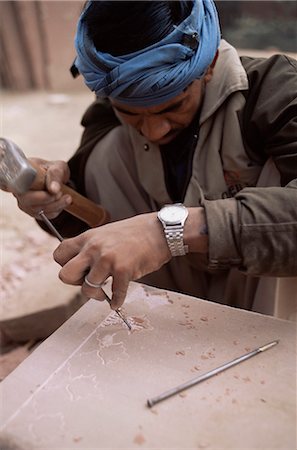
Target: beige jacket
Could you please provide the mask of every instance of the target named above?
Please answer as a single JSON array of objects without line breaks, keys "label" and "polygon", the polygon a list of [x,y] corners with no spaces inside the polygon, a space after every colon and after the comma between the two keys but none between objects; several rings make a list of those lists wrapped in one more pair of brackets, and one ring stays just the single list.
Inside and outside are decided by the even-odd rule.
[{"label": "beige jacket", "polygon": [[[295,179],[290,182],[286,188],[279,187],[279,178],[267,183],[272,189],[255,188],[265,162],[261,164],[251,160],[246,151],[246,142],[243,142],[240,112],[244,109],[246,101],[243,91],[247,90],[249,86],[247,75],[234,49],[223,41],[220,47],[220,55],[213,78],[207,87],[200,120],[200,128],[198,144],[194,155],[192,176],[190,180],[184,201],[185,206],[205,205],[209,231],[209,269],[221,269],[239,266],[242,271],[255,275],[297,275],[297,129],[292,128],[289,142],[295,140],[295,157],[290,164],[295,164]],[[139,177],[145,189],[158,205],[171,202],[166,189],[161,158],[159,149],[145,140],[141,135],[131,128],[129,132]],[[149,151],[139,151],[145,147],[149,146]]]},{"label": "beige jacket", "polygon": [[[170,279],[177,283],[171,288],[191,294],[236,306],[253,309],[259,277],[297,277],[297,144],[296,97],[297,75],[296,62],[280,56],[267,60],[245,58],[241,61],[233,47],[222,41],[213,77],[207,86],[200,118],[199,138],[194,155],[192,172],[184,201],[185,206],[205,206],[209,236],[209,253],[207,258],[192,254],[181,258],[175,258],[171,265],[175,266]],[[164,204],[171,202],[165,184],[161,155],[158,147],[148,142],[132,128],[115,122],[114,128],[91,149],[86,152],[82,140],[82,147],[70,162],[73,179],[79,190],[107,208],[111,213],[113,220],[117,220],[125,216],[158,209]],[[86,129],[96,124],[90,114],[84,118]],[[134,185],[123,178],[128,166]],[[129,212],[125,212],[125,204],[127,197],[131,203]],[[263,167],[268,174],[263,186]],[[184,277],[185,286],[181,286],[177,279]],[[111,168],[120,161],[123,167]],[[172,287],[165,282],[159,287]],[[59,220],[63,230],[63,216]],[[86,159],[82,165],[81,153]],[[284,83],[287,89],[279,89]],[[114,184],[111,180],[112,176],[117,180]],[[141,202],[145,197],[145,207]],[[186,266],[191,275],[187,275]]]}]

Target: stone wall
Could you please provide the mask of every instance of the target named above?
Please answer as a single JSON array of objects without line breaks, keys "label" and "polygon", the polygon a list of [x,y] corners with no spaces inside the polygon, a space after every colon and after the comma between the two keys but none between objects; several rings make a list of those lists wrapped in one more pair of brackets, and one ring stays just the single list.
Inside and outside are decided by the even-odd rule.
[{"label": "stone wall", "polygon": [[41,1],[0,1],[0,40],[1,44],[0,71],[3,88],[18,90],[43,89],[53,91],[82,89],[84,85],[81,79],[74,80],[69,71],[75,55],[74,44],[73,44],[77,20],[84,4],[84,1]]}]

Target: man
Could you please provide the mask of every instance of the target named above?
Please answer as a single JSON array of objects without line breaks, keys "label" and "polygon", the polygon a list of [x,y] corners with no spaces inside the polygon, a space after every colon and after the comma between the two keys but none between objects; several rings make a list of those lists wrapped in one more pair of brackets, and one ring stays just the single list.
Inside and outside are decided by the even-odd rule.
[{"label": "man", "polygon": [[[100,285],[112,275],[112,308],[118,308],[124,302],[129,282],[135,280],[235,306],[251,309],[262,277],[295,277],[297,273],[297,180],[296,62],[284,56],[277,56],[267,59],[239,58],[235,50],[225,41],[221,40],[217,14],[212,0],[196,0],[192,2],[88,2],[80,18],[76,38],[77,56],[75,66],[99,100],[87,112],[83,120],[86,128],[80,149],[67,165],[61,162],[47,163],[47,192],[31,192],[18,197],[19,207],[36,218],[41,207],[67,238],[55,251],[54,257],[61,266],[60,277],[65,283],[81,285],[86,296],[101,298]],[[76,188],[109,211],[112,223],[86,231],[62,210],[72,199],[60,193],[60,183],[70,180]]]}]

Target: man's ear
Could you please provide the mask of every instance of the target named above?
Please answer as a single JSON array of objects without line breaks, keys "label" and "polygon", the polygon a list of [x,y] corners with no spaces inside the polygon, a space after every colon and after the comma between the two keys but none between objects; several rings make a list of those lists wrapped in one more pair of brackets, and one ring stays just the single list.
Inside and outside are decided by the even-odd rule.
[{"label": "man's ear", "polygon": [[206,73],[204,77],[204,79],[206,83],[210,81],[213,75],[213,70],[215,66],[217,59],[219,55],[219,50],[217,50],[217,51],[214,58],[212,62],[208,68]]}]

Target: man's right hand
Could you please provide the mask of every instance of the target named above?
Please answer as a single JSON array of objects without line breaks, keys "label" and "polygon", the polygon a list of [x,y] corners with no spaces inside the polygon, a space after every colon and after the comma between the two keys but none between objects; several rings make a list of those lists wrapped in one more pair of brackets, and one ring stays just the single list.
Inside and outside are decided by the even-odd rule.
[{"label": "man's right hand", "polygon": [[48,161],[37,158],[30,158],[29,161],[33,162],[35,167],[37,165],[46,170],[45,183],[44,190],[30,190],[23,194],[14,194],[17,200],[19,208],[26,213],[35,218],[38,218],[39,212],[42,210],[50,220],[57,217],[62,211],[64,209],[71,204],[72,200],[71,196],[62,194],[61,185],[67,183],[70,177],[70,172],[67,163],[63,161]]}]

